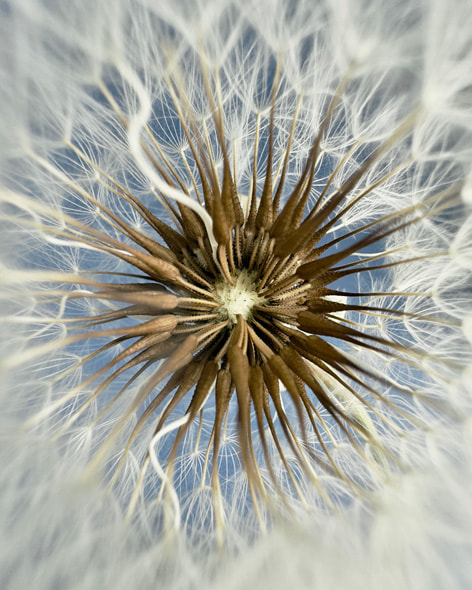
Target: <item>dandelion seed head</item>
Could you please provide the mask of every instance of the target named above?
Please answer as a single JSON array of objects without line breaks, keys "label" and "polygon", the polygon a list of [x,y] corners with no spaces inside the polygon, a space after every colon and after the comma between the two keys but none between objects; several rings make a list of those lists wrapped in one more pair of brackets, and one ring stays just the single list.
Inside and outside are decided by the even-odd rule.
[{"label": "dandelion seed head", "polygon": [[[293,540],[294,569],[307,586],[334,577],[339,551],[352,570],[352,585],[376,584],[367,564],[410,563],[411,536],[421,544],[409,568],[413,580],[435,552],[433,537],[441,536],[424,522],[437,506],[442,524],[448,493],[464,508],[463,493],[452,475],[467,465],[466,425],[469,414],[470,314],[470,110],[467,35],[457,35],[457,24],[469,21],[460,1],[456,12],[435,2],[330,2],[152,3],[144,0],[91,4],[23,0],[7,10],[14,27],[2,26],[11,65],[2,66],[5,124],[1,129],[2,239],[9,246],[0,281],[7,341],[1,367],[8,372],[10,395],[2,399],[9,432],[20,430],[42,461],[25,452],[7,490],[20,488],[21,471],[33,474],[43,464],[50,444],[53,497],[60,498],[60,481],[79,491],[77,505],[83,507],[89,489],[95,506],[86,519],[78,509],[73,523],[85,548],[88,537],[100,542],[102,530],[94,521],[104,493],[111,501],[104,519],[115,533],[125,520],[129,539],[160,556],[144,570],[200,584],[201,562],[180,569],[169,547],[181,543],[209,567],[216,545],[220,551],[260,547],[260,570],[251,557],[253,579],[282,583],[287,572],[263,570]],[[313,573],[304,542],[333,564]],[[64,541],[60,509],[52,527]],[[397,570],[396,585],[407,585],[408,574]],[[238,588],[243,570],[228,582]],[[44,522],[34,518],[34,530],[44,530]],[[445,488],[430,488],[436,476]],[[51,533],[49,552],[58,553]]]}]

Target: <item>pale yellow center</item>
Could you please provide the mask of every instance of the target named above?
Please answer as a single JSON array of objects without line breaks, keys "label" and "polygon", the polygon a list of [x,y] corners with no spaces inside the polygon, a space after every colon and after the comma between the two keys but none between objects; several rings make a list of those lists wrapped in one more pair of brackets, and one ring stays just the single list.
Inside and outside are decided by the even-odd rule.
[{"label": "pale yellow center", "polygon": [[221,304],[220,312],[223,319],[228,319],[235,324],[237,321],[237,315],[241,315],[246,321],[251,319],[254,306],[262,304],[265,300],[257,292],[256,282],[255,278],[257,273],[242,270],[233,278],[234,282],[233,286],[224,280],[220,281],[215,284],[215,292]]}]

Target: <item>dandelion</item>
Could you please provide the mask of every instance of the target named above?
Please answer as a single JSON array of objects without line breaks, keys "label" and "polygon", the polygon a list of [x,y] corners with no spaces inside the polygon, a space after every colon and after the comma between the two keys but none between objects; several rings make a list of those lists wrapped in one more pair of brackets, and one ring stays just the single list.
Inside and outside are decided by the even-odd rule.
[{"label": "dandelion", "polygon": [[[50,527],[35,517],[41,551],[29,550],[32,571],[44,560],[43,585],[79,579],[80,564],[65,573],[57,549],[66,537],[62,527],[72,504],[82,559],[105,560],[101,579],[93,569],[88,584],[125,584],[140,572],[142,584],[176,578],[201,585],[202,571],[218,582],[221,555],[257,543],[258,552],[224,565],[235,569],[234,588],[246,583],[240,559],[258,565],[249,584],[283,584],[280,568],[264,569],[281,550],[297,552],[295,563],[304,563],[308,546],[324,557],[315,578],[319,584],[377,584],[364,567],[375,555],[381,568],[395,561],[392,585],[411,585],[437,550],[444,557],[444,538],[424,527],[418,493],[440,514],[453,494],[458,507],[465,507],[466,485],[434,488],[434,473],[456,474],[467,465],[468,369],[470,362],[470,106],[470,40],[455,31],[468,17],[465,5],[444,14],[438,3],[314,3],[165,3],[136,2],[59,4],[29,0],[4,8],[5,67],[1,205],[6,249],[1,281],[7,346],[1,364],[11,385],[2,400],[10,446],[18,456],[6,472],[8,515],[15,515],[24,497],[52,510],[51,497],[60,499]],[[439,514],[436,522],[458,535],[458,556],[466,553],[462,520]],[[176,548],[182,539],[198,574],[180,573]],[[118,581],[108,568],[113,550],[132,564]],[[339,549],[352,567],[336,574],[335,548],[344,535],[355,547]],[[399,549],[410,535],[422,543],[411,564]],[[443,581],[466,579],[462,559],[453,573],[436,565]],[[25,581],[32,572],[9,565],[6,580]],[[157,564],[147,557],[158,546]],[[109,529],[114,543],[103,548]]]}]

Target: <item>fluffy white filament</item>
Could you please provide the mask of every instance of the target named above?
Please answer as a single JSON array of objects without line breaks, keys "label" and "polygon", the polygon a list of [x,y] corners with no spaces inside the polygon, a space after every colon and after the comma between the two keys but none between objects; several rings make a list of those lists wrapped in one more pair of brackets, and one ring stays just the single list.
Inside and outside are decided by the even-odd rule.
[{"label": "fluffy white filament", "polygon": [[[294,0],[163,0],[71,1],[13,0],[0,3],[0,250],[1,385],[0,400],[0,587],[10,589],[171,588],[363,588],[465,589],[472,585],[472,367],[472,186],[472,8],[467,0]],[[83,289],[91,270],[119,276],[124,264],[80,241],[82,224],[120,237],[117,227],[105,221],[99,205],[112,209],[131,227],[147,235],[141,219],[112,192],[111,177],[168,222],[170,215],[156,198],[156,192],[191,208],[199,215],[213,241],[212,221],[201,202],[163,180],[145,153],[155,136],[164,158],[174,163],[191,196],[198,186],[196,164],[172,103],[168,77],[185,82],[186,106],[211,148],[216,168],[221,172],[221,154],[201,70],[212,74],[225,117],[223,128],[240,195],[250,194],[252,184],[263,186],[270,108],[270,79],[281,60],[281,89],[275,116],[275,159],[282,162],[295,110],[299,124],[291,145],[287,184],[295,184],[329,103],[344,77],[348,82],[322,142],[312,201],[330,181],[335,189],[407,119],[412,125],[407,138],[398,140],[367,173],[362,189],[380,184],[333,228],[333,235],[427,200],[431,195],[457,187],[460,211],[425,220],[391,237],[392,260],[418,257],[418,263],[399,265],[378,279],[360,278],[365,291],[389,293],[371,301],[406,310],[401,333],[394,332],[389,317],[369,315],[361,329],[387,335],[460,365],[445,376],[432,360],[424,358],[422,370],[366,353],[361,363],[434,401],[426,407],[420,395],[399,400],[429,429],[403,428],[402,419],[378,407],[402,434],[396,437],[373,424],[361,405],[345,399],[344,391],[332,392],[381,444],[401,458],[406,469],[392,475],[376,446],[367,449],[364,463],[333,428],[330,442],[344,467],[369,484],[369,497],[349,493],[328,511],[321,499],[326,478],[313,471],[311,481],[284,482],[287,488],[296,487],[293,522],[277,523],[260,535],[255,507],[248,504],[247,480],[238,460],[235,432],[228,431],[222,443],[221,515],[210,512],[209,488],[194,481],[207,469],[195,439],[209,443],[211,419],[184,441],[176,472],[180,497],[169,482],[166,499],[151,497],[150,489],[168,479],[158,451],[166,435],[188,421],[185,414],[154,436],[151,424],[123,463],[112,486],[107,468],[120,463],[119,450],[101,472],[88,473],[89,462],[131,401],[125,396],[105,418],[81,359],[92,352],[85,342],[67,341],[68,320],[97,312],[95,301],[69,298],[42,306],[45,290],[52,298],[65,289]],[[156,526],[170,496],[174,534],[161,537]],[[228,551],[222,554],[214,545],[214,523],[224,513]],[[86,398],[92,400],[67,438],[56,435]],[[426,325],[413,315],[421,313],[440,317],[444,322]],[[133,417],[125,427],[121,449],[135,424]],[[150,455],[145,479],[141,460],[149,449]],[[440,250],[448,255],[419,260]],[[110,398],[120,390],[121,382],[112,385]],[[259,152],[254,154],[255,137],[260,137]],[[129,392],[139,391],[139,378]]]}]

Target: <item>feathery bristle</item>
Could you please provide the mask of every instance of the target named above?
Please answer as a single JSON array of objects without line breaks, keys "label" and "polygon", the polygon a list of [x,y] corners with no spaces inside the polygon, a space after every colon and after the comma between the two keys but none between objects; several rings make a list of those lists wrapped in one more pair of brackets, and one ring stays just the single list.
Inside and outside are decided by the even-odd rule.
[{"label": "feathery bristle", "polygon": [[[131,513],[151,462],[160,478],[155,494],[175,499],[176,464],[180,446],[196,423],[201,429],[203,412],[212,407],[211,433],[204,453],[202,487],[208,470],[217,530],[222,533],[225,518],[219,472],[219,458],[232,404],[236,404],[239,451],[253,503],[262,526],[266,509],[272,514],[289,508],[292,496],[309,509],[301,481],[305,478],[316,490],[328,510],[343,502],[325,480],[363,497],[377,484],[356,476],[339,457],[337,447],[341,439],[383,480],[402,467],[401,458],[383,444],[379,429],[400,437],[409,424],[422,424],[408,408],[417,397],[428,403],[421,392],[377,371],[368,359],[379,357],[420,373],[428,363],[445,379],[452,363],[403,340],[390,340],[361,319],[381,317],[400,326],[407,318],[446,325],[449,320],[388,305],[388,298],[408,299],[416,293],[346,290],[345,278],[387,272],[390,268],[448,254],[439,250],[427,255],[396,256],[401,248],[387,246],[390,237],[455,207],[460,189],[457,185],[413,205],[364,222],[343,233],[342,218],[399,169],[401,164],[370,181],[370,170],[410,132],[418,112],[414,105],[401,124],[360,162],[355,145],[342,164],[353,169],[338,183],[335,169],[320,192],[312,187],[319,171],[324,133],[335,117],[350,78],[339,81],[296,180],[287,180],[293,138],[299,126],[297,105],[282,151],[274,136],[273,123],[281,95],[279,67],[272,74],[269,125],[264,146],[259,145],[259,128],[254,135],[253,181],[248,194],[240,194],[236,181],[238,176],[225,135],[225,112],[220,103],[220,78],[208,70],[203,56],[199,65],[216,137],[210,139],[194,112],[177,65],[170,60],[167,75],[167,92],[197,170],[190,188],[180,170],[164,156],[152,127],[145,124],[136,149],[162,181],[152,189],[164,207],[155,210],[143,204],[130,188],[102,171],[72,137],[67,146],[84,166],[94,169],[103,187],[131,209],[148,231],[140,233],[129,221],[40,156],[32,155],[38,165],[67,184],[80,200],[96,208],[103,220],[121,234],[122,240],[81,222],[76,215],[57,214],[40,203],[26,203],[17,193],[1,197],[15,208],[29,207],[38,219],[30,224],[52,236],[103,252],[128,264],[129,271],[106,279],[106,273],[74,275],[44,273],[51,282],[82,285],[77,291],[62,287],[41,297],[99,300],[110,309],[87,316],[67,317],[68,335],[59,344],[64,347],[87,340],[93,349],[78,362],[81,367],[93,366],[89,376],[28,421],[29,425],[39,424],[54,412],[63,411],[59,434],[71,431],[103,396],[106,400],[96,422],[126,400],[120,419],[114,422],[91,464],[103,466],[120,447],[122,452],[109,477],[114,485],[136,440],[146,431],[148,446],[130,506]],[[135,130],[114,99],[112,90],[101,83],[102,98],[131,137]],[[171,436],[164,466],[154,447],[162,438]],[[92,385],[95,390],[70,410],[66,409],[76,394]],[[263,182],[257,177],[260,151],[266,155]],[[25,363],[37,353],[33,350],[17,356],[14,362]],[[106,392],[127,377],[111,400]],[[56,342],[42,346],[41,354],[58,346]],[[136,413],[137,419],[130,434],[128,424]],[[184,404],[183,415],[174,414]]]}]

